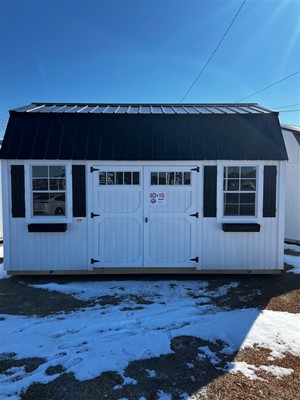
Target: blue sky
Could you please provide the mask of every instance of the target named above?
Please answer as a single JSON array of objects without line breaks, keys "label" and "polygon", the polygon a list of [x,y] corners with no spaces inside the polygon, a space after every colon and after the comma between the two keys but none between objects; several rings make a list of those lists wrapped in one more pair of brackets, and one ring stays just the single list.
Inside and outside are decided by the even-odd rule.
[{"label": "blue sky", "polygon": [[[5,119],[7,110],[36,101],[48,102],[179,102],[209,58],[241,5],[243,0],[27,0],[0,0],[0,119]],[[184,102],[234,102],[300,70],[300,0],[247,0],[223,42],[202,75],[186,98]],[[300,110],[300,73],[291,78],[246,100],[274,108],[295,105],[280,110]],[[284,123],[300,125],[299,111],[280,113],[280,120]]]}]

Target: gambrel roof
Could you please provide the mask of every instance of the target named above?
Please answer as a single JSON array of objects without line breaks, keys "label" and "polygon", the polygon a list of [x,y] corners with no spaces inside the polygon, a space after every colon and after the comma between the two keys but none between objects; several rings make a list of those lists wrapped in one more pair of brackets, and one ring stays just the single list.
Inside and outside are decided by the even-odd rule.
[{"label": "gambrel roof", "polygon": [[222,160],[287,160],[287,155],[278,118],[278,113],[255,104],[88,104],[34,103],[11,111],[0,155],[1,159],[74,160],[133,161]]}]

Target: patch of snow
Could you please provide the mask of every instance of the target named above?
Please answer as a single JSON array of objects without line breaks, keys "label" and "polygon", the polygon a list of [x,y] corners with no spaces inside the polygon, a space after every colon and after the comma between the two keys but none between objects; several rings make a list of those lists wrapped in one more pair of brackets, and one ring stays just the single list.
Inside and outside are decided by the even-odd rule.
[{"label": "patch of snow", "polygon": [[[220,359],[217,357],[215,353],[210,350],[208,346],[203,346],[198,348],[205,356],[206,357],[210,359],[211,364],[215,365],[220,363]],[[197,355],[202,359],[202,354]]]},{"label": "patch of snow", "polygon": [[[191,281],[179,282],[175,280],[171,280],[167,281],[126,281],[78,282],[64,284],[52,283],[31,285],[32,287],[52,291],[56,291],[71,295],[75,298],[81,300],[93,300],[105,296],[116,296],[120,297],[129,296],[140,296],[145,300],[151,300],[157,302],[160,297],[165,301],[171,301],[174,296],[181,300],[186,299],[189,292],[192,292],[193,294],[207,296],[207,292],[206,289],[208,285],[208,281]],[[221,291],[223,292],[227,289],[222,287]],[[214,297],[217,297],[216,292],[213,292]],[[225,286],[231,287],[231,284]]]},{"label": "patch of snow", "polygon": [[259,377],[254,373],[257,369],[257,367],[253,365],[249,364],[245,362],[232,362],[234,363],[229,363],[227,364],[227,368],[230,373],[237,373],[239,372],[243,374],[247,379],[252,380],[260,380],[262,381],[263,379]]},{"label": "patch of snow", "polygon": [[293,250],[300,253],[300,247],[299,245],[295,245],[284,243],[284,249],[291,250]]},{"label": "patch of snow", "polygon": [[8,279],[10,276],[9,277],[6,271],[5,271],[3,267],[3,263],[1,264],[0,265],[0,279]]},{"label": "patch of snow", "polygon": [[286,255],[284,255],[284,262],[289,265],[293,266],[293,269],[286,271],[289,273],[300,274],[300,256]]},{"label": "patch of snow", "polygon": [[194,368],[195,367],[193,363],[188,363],[190,362],[186,363],[186,366],[190,369]]},{"label": "patch of snow", "polygon": [[[256,344],[271,350],[270,356],[275,357],[282,357],[285,352],[288,352],[296,356],[300,355],[299,336],[300,314],[292,314],[285,312],[280,312],[267,310],[263,310],[249,330],[241,347],[241,348],[252,347]],[[298,330],[298,333],[295,335]]]},{"label": "patch of snow", "polygon": [[172,395],[170,394],[168,394],[161,390],[160,389],[157,393],[157,400],[172,400]]},{"label": "patch of snow", "polygon": [[158,375],[156,375],[156,371],[154,370],[152,370],[146,369],[146,370],[148,377],[153,378],[154,378]]},{"label": "patch of snow", "polygon": [[134,379],[129,377],[125,377],[122,385],[136,385],[137,383],[138,382]]},{"label": "patch of snow", "polygon": [[277,378],[283,378],[281,377],[287,376],[293,373],[294,371],[293,369],[280,367],[276,366],[261,366],[257,367],[254,365],[248,364],[244,362],[235,362],[231,363],[228,363],[227,367],[230,373],[235,373],[240,372],[246,377],[251,380],[264,380],[256,375],[255,371],[262,371],[270,374],[276,377]]},{"label": "patch of snow", "polygon": [[259,369],[268,373],[269,373],[278,378],[281,378],[285,376],[291,375],[294,371],[294,370],[290,368],[286,368],[277,366],[260,366]]}]

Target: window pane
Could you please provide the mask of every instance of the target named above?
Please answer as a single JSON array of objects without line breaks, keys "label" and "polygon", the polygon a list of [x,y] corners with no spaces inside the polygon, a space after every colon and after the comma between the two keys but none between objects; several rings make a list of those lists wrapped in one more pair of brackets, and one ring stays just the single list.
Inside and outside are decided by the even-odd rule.
[{"label": "window pane", "polygon": [[251,216],[255,215],[255,205],[240,205],[240,215],[247,216]]},{"label": "window pane", "polygon": [[255,202],[255,193],[247,193],[245,194],[240,194],[240,200],[241,204],[254,204]]},{"label": "window pane", "polygon": [[119,185],[123,185],[123,172],[116,172],[116,184]]},{"label": "window pane", "polygon": [[159,185],[166,185],[166,172],[159,172]]},{"label": "window pane", "polygon": [[226,167],[227,173],[227,177],[230,178],[239,178],[239,167]]},{"label": "window pane", "polygon": [[135,185],[139,185],[139,172],[133,172],[133,184]]},{"label": "window pane", "polygon": [[241,190],[244,191],[255,191],[256,189],[256,180],[254,179],[242,179],[241,182]]},{"label": "window pane", "polygon": [[115,173],[113,172],[107,172],[107,185],[114,185],[115,183]]},{"label": "window pane", "polygon": [[49,215],[49,194],[47,193],[33,193],[33,215]]},{"label": "window pane", "polygon": [[239,189],[239,180],[235,179],[229,179],[225,181],[225,186],[224,190],[233,191],[238,191]]},{"label": "window pane", "polygon": [[175,184],[177,185],[181,185],[182,183],[182,173],[180,172],[176,172],[175,175]]},{"label": "window pane", "polygon": [[102,185],[106,185],[106,172],[100,172],[99,175],[99,184]]},{"label": "window pane", "polygon": [[125,172],[124,175],[124,184],[127,185],[131,185],[132,182],[131,177],[131,172]]},{"label": "window pane", "polygon": [[48,166],[33,166],[32,169],[32,177],[35,178],[39,178],[39,177],[43,178],[47,178],[48,176]]},{"label": "window pane", "polygon": [[228,216],[229,215],[238,215],[238,205],[234,205],[230,204],[231,205],[225,205],[224,208],[224,215]]},{"label": "window pane", "polygon": [[235,194],[235,193],[233,194],[229,193],[231,194],[226,193],[225,195],[224,193],[224,201],[227,205],[228,203],[231,204],[237,204],[239,201],[239,194]]},{"label": "window pane", "polygon": [[191,176],[190,172],[184,172],[184,185],[190,185],[191,183]]},{"label": "window pane", "polygon": [[65,190],[65,179],[50,179],[50,190]]},{"label": "window pane", "polygon": [[50,166],[49,169],[49,176],[52,177],[59,177],[64,178],[65,176],[65,167],[63,166]]},{"label": "window pane", "polygon": [[53,194],[50,194],[49,201],[49,215],[65,215],[65,193],[57,193]]},{"label": "window pane", "polygon": [[48,190],[48,179],[33,179],[32,182],[32,189],[35,190]]},{"label": "window pane", "polygon": [[241,178],[256,178],[256,167],[241,167]]},{"label": "window pane", "polygon": [[151,185],[157,185],[158,183],[158,176],[157,172],[151,172]]},{"label": "window pane", "polygon": [[167,184],[170,185],[174,185],[174,172],[167,172]]}]

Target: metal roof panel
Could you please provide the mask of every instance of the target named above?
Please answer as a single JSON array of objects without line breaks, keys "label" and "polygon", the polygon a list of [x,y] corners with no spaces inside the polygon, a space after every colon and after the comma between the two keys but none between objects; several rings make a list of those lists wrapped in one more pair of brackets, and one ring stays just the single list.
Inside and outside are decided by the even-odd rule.
[{"label": "metal roof panel", "polygon": [[[144,113],[143,106],[132,106],[133,114],[114,105],[108,113],[102,112],[110,106],[98,106],[99,112],[94,109],[89,112],[11,112],[0,155],[3,159],[90,160],[140,161],[221,160],[285,160],[287,157],[277,113],[249,113],[243,114],[209,113],[185,114],[169,113]],[[83,105],[77,105],[76,110],[83,110]]]}]

